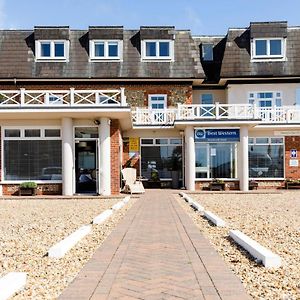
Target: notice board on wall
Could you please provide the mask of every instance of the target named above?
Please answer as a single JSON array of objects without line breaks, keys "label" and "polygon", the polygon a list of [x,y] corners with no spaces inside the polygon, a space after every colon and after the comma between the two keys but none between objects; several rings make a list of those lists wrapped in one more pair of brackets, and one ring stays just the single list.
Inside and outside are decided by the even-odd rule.
[{"label": "notice board on wall", "polygon": [[139,152],[139,138],[130,137],[129,140],[129,150],[130,154],[132,152],[137,153],[135,152]]}]

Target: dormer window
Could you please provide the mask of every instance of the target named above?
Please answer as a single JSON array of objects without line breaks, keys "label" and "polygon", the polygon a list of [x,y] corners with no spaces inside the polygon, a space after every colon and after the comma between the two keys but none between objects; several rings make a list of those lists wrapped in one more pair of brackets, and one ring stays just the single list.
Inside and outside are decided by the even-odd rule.
[{"label": "dormer window", "polygon": [[284,59],[285,57],[285,39],[281,38],[256,38],[258,39],[253,39],[252,44],[252,59]]},{"label": "dormer window", "polygon": [[39,60],[53,61],[68,60],[69,41],[63,40],[39,40],[37,41],[36,42],[36,59]]},{"label": "dormer window", "polygon": [[202,60],[205,61],[213,61],[213,44],[208,44],[204,43],[206,44],[202,44]]},{"label": "dormer window", "polygon": [[174,59],[174,42],[171,40],[142,40],[142,60],[164,60],[173,61]]},{"label": "dormer window", "polygon": [[122,41],[116,40],[91,40],[90,43],[90,59],[93,60],[121,60],[122,58]]}]

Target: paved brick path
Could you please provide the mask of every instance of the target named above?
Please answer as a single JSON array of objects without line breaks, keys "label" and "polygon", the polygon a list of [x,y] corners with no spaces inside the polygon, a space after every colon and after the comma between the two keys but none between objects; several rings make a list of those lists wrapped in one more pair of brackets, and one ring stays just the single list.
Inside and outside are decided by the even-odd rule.
[{"label": "paved brick path", "polygon": [[202,235],[189,217],[183,210],[169,191],[163,190],[159,191],[149,191],[137,201],[124,218],[70,285],[59,298],[68,300],[73,299],[194,299],[229,299],[236,300],[251,299],[246,294],[242,285],[239,280],[228,268],[206,239]]}]

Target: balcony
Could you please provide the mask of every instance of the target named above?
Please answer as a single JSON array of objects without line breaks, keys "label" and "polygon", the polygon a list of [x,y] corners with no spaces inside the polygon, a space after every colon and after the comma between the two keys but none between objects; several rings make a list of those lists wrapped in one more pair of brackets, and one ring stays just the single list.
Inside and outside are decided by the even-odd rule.
[{"label": "balcony", "polygon": [[66,90],[27,90],[25,89],[0,91],[0,108],[34,108],[39,107],[43,108],[52,107],[59,108],[82,107],[107,107],[116,106],[123,107],[127,106],[125,93],[124,92],[124,88],[108,90],[77,90],[73,88]]},{"label": "balcony", "polygon": [[141,126],[145,125],[145,126],[149,125],[160,126],[173,126],[176,118],[177,112],[178,110],[174,108],[175,109],[158,109],[138,108],[138,107],[132,109],[132,120],[134,125]]},{"label": "balcony", "polygon": [[263,123],[300,123],[300,110],[294,106],[268,107],[261,108],[250,104],[221,104],[218,103],[209,105],[193,104],[189,105],[183,104],[179,104],[177,108],[167,109],[160,109],[136,108],[132,110],[133,126],[173,126],[176,121],[184,122],[185,121],[210,121],[214,120],[219,121],[257,121]]}]

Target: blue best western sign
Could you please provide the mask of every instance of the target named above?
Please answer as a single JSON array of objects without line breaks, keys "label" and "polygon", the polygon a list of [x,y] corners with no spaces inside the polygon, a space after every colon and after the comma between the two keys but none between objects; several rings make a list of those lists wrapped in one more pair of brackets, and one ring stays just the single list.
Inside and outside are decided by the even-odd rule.
[{"label": "blue best western sign", "polygon": [[240,140],[240,130],[238,129],[195,129],[195,142],[239,142]]}]

